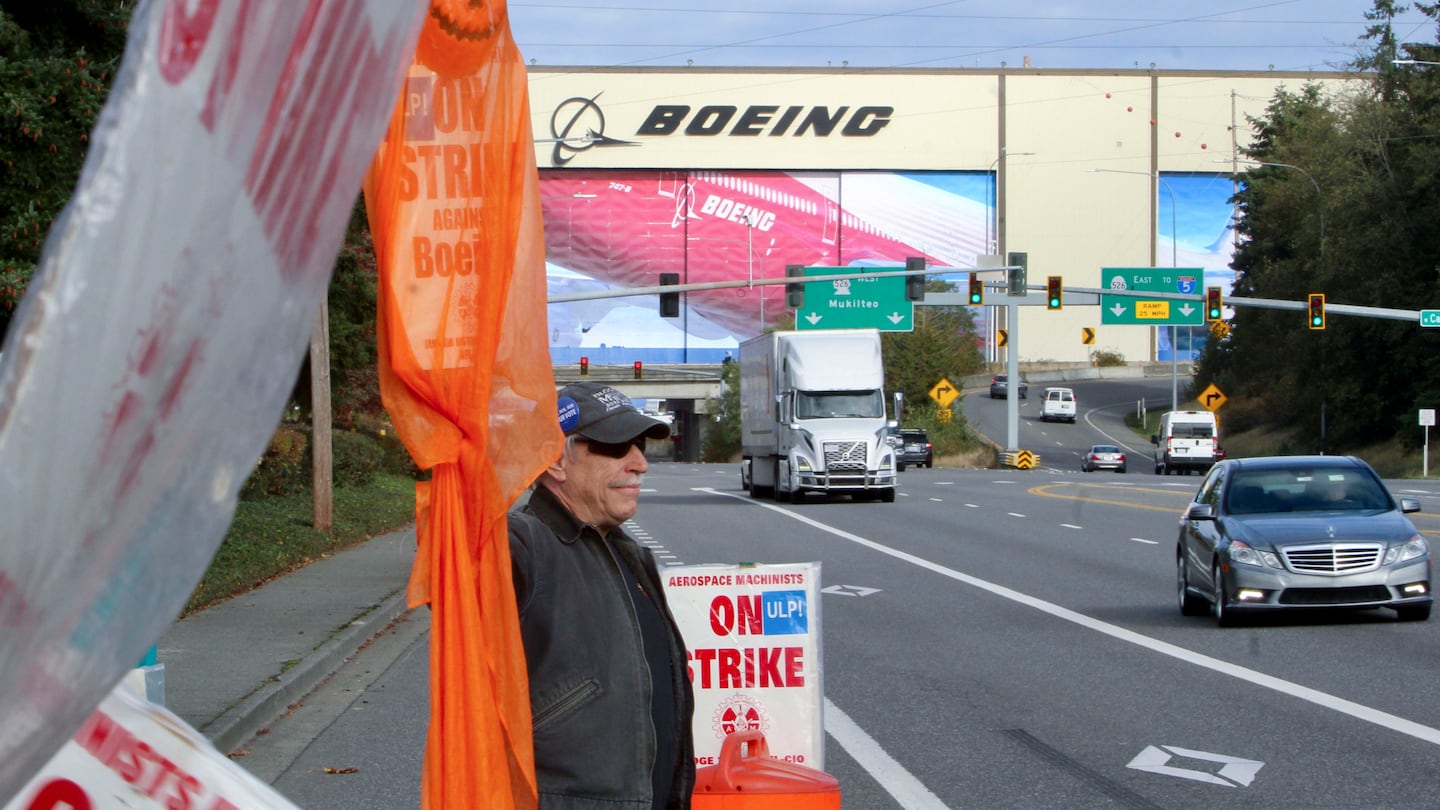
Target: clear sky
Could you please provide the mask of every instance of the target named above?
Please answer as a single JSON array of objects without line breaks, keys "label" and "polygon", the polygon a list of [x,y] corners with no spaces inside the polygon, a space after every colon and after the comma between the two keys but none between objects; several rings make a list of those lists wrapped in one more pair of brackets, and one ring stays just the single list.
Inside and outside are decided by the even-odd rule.
[{"label": "clear sky", "polygon": [[[1357,53],[1374,0],[952,0],[943,3],[920,0],[623,0],[528,0],[509,4],[512,30],[527,62],[543,66],[721,66],[987,68],[1032,66],[1043,68],[1151,68],[1211,70],[1339,70]],[[1405,6],[1394,27],[1399,42],[1436,42],[1432,21]]]}]

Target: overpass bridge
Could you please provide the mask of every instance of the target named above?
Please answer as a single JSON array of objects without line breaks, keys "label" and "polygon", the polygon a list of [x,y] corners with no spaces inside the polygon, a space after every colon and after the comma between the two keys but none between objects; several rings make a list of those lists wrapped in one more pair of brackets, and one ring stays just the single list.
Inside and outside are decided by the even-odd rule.
[{"label": "overpass bridge", "polygon": [[674,444],[673,460],[694,462],[700,459],[700,421],[706,410],[706,400],[719,397],[722,390],[721,378],[723,366],[718,364],[644,364],[637,380],[634,365],[589,365],[583,375],[579,364],[555,365],[552,372],[557,386],[583,381],[598,382],[612,386],[632,399],[665,400],[665,410],[673,412],[675,419],[672,429]]}]

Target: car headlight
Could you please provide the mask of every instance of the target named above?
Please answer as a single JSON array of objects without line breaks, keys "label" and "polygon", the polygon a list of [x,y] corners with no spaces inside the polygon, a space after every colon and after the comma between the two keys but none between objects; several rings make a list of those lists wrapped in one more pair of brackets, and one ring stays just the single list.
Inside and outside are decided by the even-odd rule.
[{"label": "car headlight", "polygon": [[1230,543],[1228,554],[1231,561],[1235,563],[1258,566],[1266,566],[1278,569],[1282,568],[1279,558],[1274,552],[1256,549],[1241,541],[1235,540]]},{"label": "car headlight", "polygon": [[1428,545],[1425,539],[1417,533],[1404,544],[1390,547],[1387,551],[1384,560],[1384,564],[1388,565],[1425,556],[1428,552]]}]

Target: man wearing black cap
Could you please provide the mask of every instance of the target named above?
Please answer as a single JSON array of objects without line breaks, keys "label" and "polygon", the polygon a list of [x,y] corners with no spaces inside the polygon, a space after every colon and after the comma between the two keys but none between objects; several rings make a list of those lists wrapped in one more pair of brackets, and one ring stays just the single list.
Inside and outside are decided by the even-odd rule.
[{"label": "man wearing black cap", "polygon": [[687,676],[685,645],[666,603],[654,557],[620,528],[636,512],[641,479],[649,467],[644,454],[646,438],[668,438],[670,427],[639,412],[625,395],[610,386],[588,382],[569,385],[559,391],[559,420],[566,437],[563,453],[538,477],[527,505],[508,515],[513,574],[529,675],[540,808],[689,808],[695,774],[691,723],[694,696]]}]

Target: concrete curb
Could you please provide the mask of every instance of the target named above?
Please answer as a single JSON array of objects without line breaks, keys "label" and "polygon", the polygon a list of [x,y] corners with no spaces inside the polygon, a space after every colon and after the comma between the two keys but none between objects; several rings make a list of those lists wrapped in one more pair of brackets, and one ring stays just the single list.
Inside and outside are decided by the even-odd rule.
[{"label": "concrete curb", "polygon": [[369,610],[358,615],[294,666],[258,687],[255,691],[222,713],[201,730],[222,753],[230,753],[283,715],[290,705],[300,701],[340,667],[346,659],[352,656],[371,638],[407,612],[405,588],[399,588]]}]

